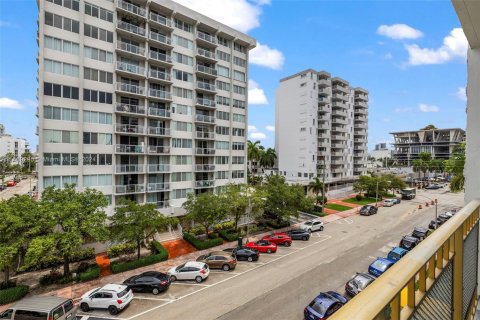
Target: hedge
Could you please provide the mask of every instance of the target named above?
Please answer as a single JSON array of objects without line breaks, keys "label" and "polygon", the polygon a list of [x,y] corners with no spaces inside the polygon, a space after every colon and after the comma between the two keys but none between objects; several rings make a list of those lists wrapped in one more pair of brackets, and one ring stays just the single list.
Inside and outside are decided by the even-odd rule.
[{"label": "hedge", "polygon": [[25,285],[20,285],[18,286],[2,290],[0,290],[0,305],[8,304],[21,299],[28,293],[29,289],[29,287]]},{"label": "hedge", "polygon": [[112,258],[117,257],[123,255],[135,253],[137,247],[135,244],[131,243],[121,243],[123,244],[114,245],[107,249],[107,256],[108,258]]},{"label": "hedge", "polygon": [[187,232],[183,232],[183,239],[190,243],[191,244],[198,250],[202,250],[217,246],[223,244],[223,239],[221,238],[217,238],[204,240],[200,240],[198,239],[193,235]]},{"label": "hedge", "polygon": [[96,265],[91,267],[84,272],[78,274],[77,279],[80,282],[84,282],[99,278],[100,274],[100,268]]},{"label": "hedge", "polygon": [[234,230],[219,230],[218,232],[220,236],[221,237],[225,240],[230,242],[235,241],[239,238],[240,234]]},{"label": "hedge", "polygon": [[279,223],[275,220],[267,220],[265,223],[269,226],[275,229],[278,229],[290,226],[290,222],[288,221],[282,221]]},{"label": "hedge", "polygon": [[168,259],[168,253],[162,245],[156,241],[152,241],[152,247],[155,248],[155,252],[159,252],[158,253],[136,260],[125,262],[113,262],[111,265],[111,269],[113,273],[118,273],[130,270],[157,263],[164,261]]},{"label": "hedge", "polygon": [[[63,265],[63,259],[60,257],[55,257],[50,259],[42,261],[42,263],[30,266],[22,266],[18,271],[34,271],[42,269],[50,268]],[[95,259],[95,248],[86,248],[76,251],[70,260],[71,263],[89,259]]]}]

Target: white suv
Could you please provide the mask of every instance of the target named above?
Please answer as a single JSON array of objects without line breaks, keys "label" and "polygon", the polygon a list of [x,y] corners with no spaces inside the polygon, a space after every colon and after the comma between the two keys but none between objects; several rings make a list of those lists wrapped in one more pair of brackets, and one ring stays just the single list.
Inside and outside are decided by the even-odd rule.
[{"label": "white suv", "polygon": [[176,267],[171,268],[168,272],[169,278],[171,282],[178,280],[194,280],[199,283],[208,278],[210,271],[208,265],[202,262],[190,261]]},{"label": "white suv", "polygon": [[318,231],[323,231],[324,227],[324,225],[322,221],[320,220],[310,220],[312,221],[307,221],[300,225],[300,227],[301,229],[309,232]]},{"label": "white suv", "polygon": [[383,206],[386,207],[390,207],[395,205],[396,204],[396,200],[394,199],[385,199],[383,202]]},{"label": "white suv", "polygon": [[80,307],[83,312],[87,312],[91,309],[107,309],[111,315],[115,315],[121,310],[125,308],[130,303],[133,298],[133,294],[131,290],[125,285],[112,284],[108,284],[101,288],[96,288],[89,291],[82,296],[80,302]]}]

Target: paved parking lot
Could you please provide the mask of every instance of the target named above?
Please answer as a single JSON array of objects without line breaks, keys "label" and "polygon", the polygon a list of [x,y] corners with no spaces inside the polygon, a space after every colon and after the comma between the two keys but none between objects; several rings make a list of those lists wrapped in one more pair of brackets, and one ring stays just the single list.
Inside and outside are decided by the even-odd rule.
[{"label": "paved parking lot", "polygon": [[193,319],[197,320],[224,319],[303,319],[303,309],[320,291],[335,290],[343,294],[344,283],[356,272],[365,272],[372,260],[378,256],[385,256],[391,248],[397,245],[403,235],[410,234],[414,226],[426,226],[434,216],[434,207],[418,210],[418,203],[425,203],[427,198],[439,198],[439,212],[461,206],[463,202],[463,195],[436,191],[421,191],[414,201],[404,201],[399,205],[388,208],[380,208],[378,214],[370,217],[354,216],[333,222],[326,226],[325,231],[313,233],[309,242],[294,241],[291,247],[279,247],[276,254],[261,254],[258,263],[239,262],[235,270],[228,272],[212,270],[208,279],[199,285],[193,282],[174,282],[167,292],[157,295],[135,293],[135,297],[130,306],[116,316],[111,316],[105,311],[80,312],[81,320],[120,319],[130,320],[171,319]]}]

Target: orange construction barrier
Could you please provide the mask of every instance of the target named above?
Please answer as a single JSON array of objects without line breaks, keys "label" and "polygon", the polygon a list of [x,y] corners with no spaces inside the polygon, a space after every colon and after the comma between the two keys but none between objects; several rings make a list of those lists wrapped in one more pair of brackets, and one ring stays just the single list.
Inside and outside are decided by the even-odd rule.
[{"label": "orange construction barrier", "polygon": [[435,203],[432,199],[431,204],[432,205],[436,204]]},{"label": "orange construction barrier", "polygon": [[422,205],[420,204],[419,203],[418,209],[422,209]]},{"label": "orange construction barrier", "polygon": [[425,206],[428,207],[429,207],[429,203],[427,201]]}]

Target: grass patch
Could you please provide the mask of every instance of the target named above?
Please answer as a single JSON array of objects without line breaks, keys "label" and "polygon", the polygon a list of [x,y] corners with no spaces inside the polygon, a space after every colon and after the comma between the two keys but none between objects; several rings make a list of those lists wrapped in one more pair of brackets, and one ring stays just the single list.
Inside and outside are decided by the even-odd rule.
[{"label": "grass patch", "polygon": [[351,198],[343,200],[341,201],[343,202],[355,204],[361,205],[365,205],[369,204],[374,203],[376,202],[375,198],[370,197],[366,197],[359,201],[354,197],[355,198]]},{"label": "grass patch", "polygon": [[352,208],[346,206],[335,204],[329,204],[325,205],[325,209],[326,208],[337,211],[344,211],[352,209]]}]

